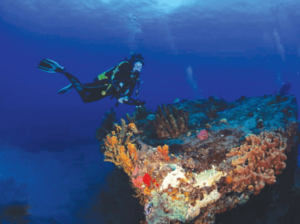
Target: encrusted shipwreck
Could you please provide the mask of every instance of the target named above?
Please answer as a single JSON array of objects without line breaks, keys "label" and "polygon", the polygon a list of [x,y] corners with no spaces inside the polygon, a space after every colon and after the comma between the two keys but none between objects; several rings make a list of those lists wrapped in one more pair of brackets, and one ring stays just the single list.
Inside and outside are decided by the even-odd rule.
[{"label": "encrusted shipwreck", "polygon": [[276,185],[277,175],[284,175],[285,163],[292,148],[298,144],[298,137],[297,104],[294,96],[264,96],[266,97],[248,98],[243,97],[231,103],[212,97],[207,100],[184,101],[168,107],[163,106],[164,110],[158,109],[155,121],[149,121],[145,118],[127,124],[122,118],[120,125],[115,124],[113,129],[104,138],[101,152],[105,153],[105,160],[114,163],[126,172],[140,202],[144,207],[145,220],[140,223],[158,224],[179,223],[215,223],[215,214],[224,212],[248,201],[250,195],[258,195],[266,185]]}]

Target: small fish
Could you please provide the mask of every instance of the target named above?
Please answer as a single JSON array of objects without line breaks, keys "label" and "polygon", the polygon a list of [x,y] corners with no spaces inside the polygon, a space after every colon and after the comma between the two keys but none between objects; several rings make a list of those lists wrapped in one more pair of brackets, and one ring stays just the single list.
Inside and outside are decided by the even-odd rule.
[{"label": "small fish", "polygon": [[180,99],[179,98],[175,98],[174,101],[174,103],[179,103],[180,101]]},{"label": "small fish", "polygon": [[146,119],[151,121],[156,119],[156,115],[153,114],[149,114]]}]

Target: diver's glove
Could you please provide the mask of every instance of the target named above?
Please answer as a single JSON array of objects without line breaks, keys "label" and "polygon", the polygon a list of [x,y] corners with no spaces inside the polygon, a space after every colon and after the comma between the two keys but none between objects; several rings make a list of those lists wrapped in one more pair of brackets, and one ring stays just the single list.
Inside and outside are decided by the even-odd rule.
[{"label": "diver's glove", "polygon": [[129,96],[126,96],[119,98],[115,105],[117,108],[121,102],[122,103],[129,105],[133,105],[138,106],[136,107],[142,106],[146,103],[145,101],[135,100],[131,98],[127,97]]},{"label": "diver's glove", "polygon": [[124,102],[129,100],[129,97],[127,96],[125,96],[118,99],[119,104],[120,103],[126,103]]}]

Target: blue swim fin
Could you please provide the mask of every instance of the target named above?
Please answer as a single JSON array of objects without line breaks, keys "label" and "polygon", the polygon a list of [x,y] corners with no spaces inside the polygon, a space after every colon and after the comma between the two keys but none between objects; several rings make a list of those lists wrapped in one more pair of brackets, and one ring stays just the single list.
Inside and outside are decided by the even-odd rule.
[{"label": "blue swim fin", "polygon": [[65,68],[61,66],[56,62],[52,60],[48,59],[44,59],[39,63],[38,68],[39,69],[46,72],[50,73],[63,72],[64,69]]},{"label": "blue swim fin", "polygon": [[73,87],[72,83],[70,84],[65,87],[61,89],[56,93],[60,94],[64,94],[69,92]]}]

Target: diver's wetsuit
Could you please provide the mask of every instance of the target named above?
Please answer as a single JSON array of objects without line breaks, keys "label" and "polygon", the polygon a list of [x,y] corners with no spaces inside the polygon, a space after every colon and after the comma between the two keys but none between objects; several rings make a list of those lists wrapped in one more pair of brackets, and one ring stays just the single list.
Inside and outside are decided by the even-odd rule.
[{"label": "diver's wetsuit", "polygon": [[[85,103],[93,102],[102,99],[107,96],[113,96],[110,98],[120,98],[126,96],[130,97],[131,96],[137,83],[138,83],[137,95],[138,94],[139,84],[139,74],[132,72],[134,66],[128,61],[123,61],[113,68],[99,75],[95,78],[93,83],[81,84],[79,80],[74,76],[64,69],[64,70],[59,71],[67,77],[72,84],[73,88],[75,88]],[[130,98],[128,101],[123,101],[123,103],[131,105],[143,105],[144,103],[134,99]]]}]

